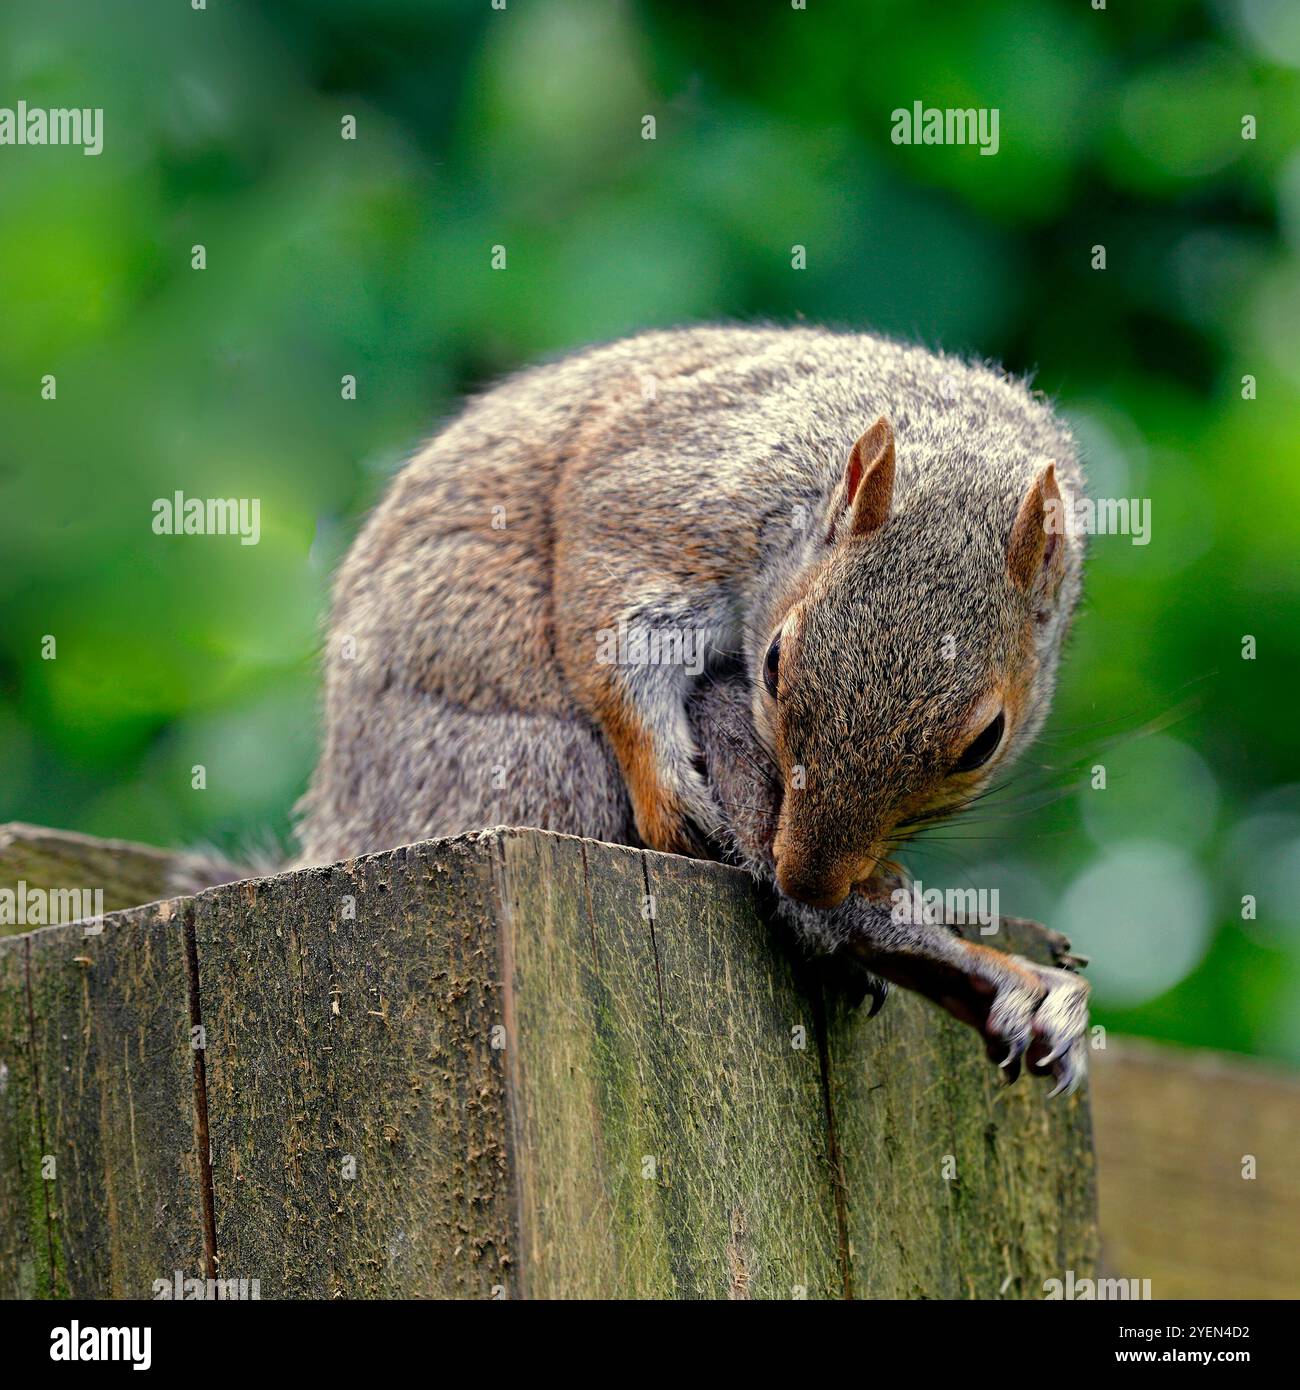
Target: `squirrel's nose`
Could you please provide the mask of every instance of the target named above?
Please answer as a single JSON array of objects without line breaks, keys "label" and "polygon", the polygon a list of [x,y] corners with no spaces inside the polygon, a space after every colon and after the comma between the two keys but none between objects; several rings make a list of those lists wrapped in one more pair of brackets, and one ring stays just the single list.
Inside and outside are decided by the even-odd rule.
[{"label": "squirrel's nose", "polygon": [[777,883],[785,896],[810,906],[823,909],[837,907],[853,891],[861,891],[868,883],[879,862],[874,855],[841,863],[815,864],[792,854],[782,854],[778,851],[775,855]]},{"label": "squirrel's nose", "polygon": [[779,887],[785,896],[812,907],[823,909],[833,908],[843,902],[850,892],[851,880],[848,874],[816,872],[811,866],[785,858],[777,858],[776,875]]},{"label": "squirrel's nose", "polygon": [[785,896],[812,907],[820,909],[828,909],[836,907],[848,897],[849,886],[829,885],[786,877],[778,871],[778,883]]}]

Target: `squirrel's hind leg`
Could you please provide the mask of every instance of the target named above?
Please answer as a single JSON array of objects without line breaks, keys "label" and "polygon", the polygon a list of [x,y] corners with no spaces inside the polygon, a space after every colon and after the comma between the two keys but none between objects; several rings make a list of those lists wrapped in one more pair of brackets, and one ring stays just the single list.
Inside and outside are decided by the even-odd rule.
[{"label": "squirrel's hind leg", "polygon": [[391,687],[332,727],[310,791],[300,805],[301,864],[326,863],[419,840],[455,835],[496,825],[528,826],[618,843],[635,843],[630,808],[617,762],[599,732],[580,714],[471,711],[430,694]]}]

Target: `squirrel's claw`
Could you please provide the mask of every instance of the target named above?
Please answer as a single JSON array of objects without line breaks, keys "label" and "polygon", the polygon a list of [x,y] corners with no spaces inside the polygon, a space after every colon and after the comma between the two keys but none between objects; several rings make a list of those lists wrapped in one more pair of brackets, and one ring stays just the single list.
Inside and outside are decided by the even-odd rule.
[{"label": "squirrel's claw", "polygon": [[889,996],[889,982],[874,975],[867,974],[864,978],[864,993],[863,997],[870,996],[871,1004],[866,1016],[868,1020],[874,1018],[880,1011]]},{"label": "squirrel's claw", "polygon": [[819,958],[818,969],[826,987],[850,1009],[859,1009],[868,997],[872,1003],[866,1014],[872,1020],[884,1007],[884,1003],[890,994],[890,983],[864,968],[861,961],[844,952]]},{"label": "squirrel's claw", "polygon": [[1089,986],[1074,970],[1044,965],[963,941],[955,961],[956,975],[945,973],[938,988],[921,977],[918,986],[962,1021],[973,1025],[983,1037],[989,1058],[998,1066],[1009,1085],[1026,1069],[1031,1076],[1056,1078],[1053,1095],[1071,1093],[1086,1075],[1086,1036]]},{"label": "squirrel's claw", "polygon": [[1049,1072],[1056,1080],[1056,1084],[1048,1096],[1068,1095],[1078,1088],[1087,1072],[1087,1059],[1084,1035],[1080,1033],[1064,1039],[1037,1064],[1044,1073]]},{"label": "squirrel's claw", "polygon": [[[1021,1074],[1022,1059],[1028,1048],[1028,1036],[1012,1041],[1007,1048],[1006,1055],[997,1065],[1005,1074],[1007,1084],[1014,1084]],[[991,1044],[989,1050],[991,1056],[996,1049],[996,1046]]]},{"label": "squirrel's claw", "polygon": [[1074,970],[1041,966],[1025,961],[1017,962],[1031,973],[1040,991],[1035,1002],[1032,1027],[1033,1039],[1028,1051],[1027,1062],[1031,1075],[1055,1077],[1056,1084],[1050,1095],[1070,1094],[1079,1086],[1087,1071],[1086,1031],[1088,1018],[1088,985]]}]

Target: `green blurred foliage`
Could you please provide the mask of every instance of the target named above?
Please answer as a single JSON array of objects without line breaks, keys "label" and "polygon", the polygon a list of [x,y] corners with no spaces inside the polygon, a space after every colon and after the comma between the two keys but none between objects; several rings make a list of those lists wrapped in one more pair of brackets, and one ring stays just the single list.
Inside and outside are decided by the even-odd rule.
[{"label": "green blurred foliage", "polygon": [[[104,107],[105,151],[0,147],[0,815],[167,843],[284,835],[314,757],[318,629],[332,566],[395,466],[465,392],[534,357],[657,323],[760,316],[869,326],[1001,360],[1055,396],[1079,430],[1096,494],[1152,498],[1152,543],[1096,537],[1087,594],[1050,732],[998,815],[939,832],[913,859],[922,877],[1002,885],[1003,906],[1065,927],[1093,957],[1101,1023],[1167,1038],[1300,1060],[1300,730],[1292,702],[1300,662],[1297,409],[1300,404],[1300,14],[1290,0],[1162,0],[1095,10],[1082,0],[816,0],[761,4],[585,3],[581,0],[262,0],[261,4],[11,0],[0,14],[0,104]],[[261,498],[262,542],[154,536],[150,505],[175,492]],[[914,103],[999,108],[1001,151],[891,144],[890,111]],[[492,245],[508,247],[508,271],[490,269]],[[341,399],[343,375],[357,376],[358,399]],[[793,245],[807,246],[807,270],[791,269]]]}]

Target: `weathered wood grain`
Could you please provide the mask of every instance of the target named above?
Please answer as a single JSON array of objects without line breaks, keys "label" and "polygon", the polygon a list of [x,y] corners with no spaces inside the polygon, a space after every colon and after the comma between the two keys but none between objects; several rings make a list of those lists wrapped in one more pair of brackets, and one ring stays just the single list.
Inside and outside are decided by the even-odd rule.
[{"label": "weathered wood grain", "polygon": [[504,1067],[492,1030],[503,1021],[487,852],[471,843],[406,848],[327,869],[308,870],[205,892],[195,902],[220,1277],[259,1279],[263,1297],[491,1296],[510,1287],[513,1233],[504,1139]]},{"label": "weathered wood grain", "polygon": [[1150,1279],[1154,1298],[1300,1298],[1300,1084],[1292,1073],[1245,1058],[1167,1047],[1124,1039],[1097,1053],[1093,1065],[1104,1271],[1109,1278]]},{"label": "weathered wood grain", "polygon": [[[67,891],[100,890],[105,913],[159,900],[169,895],[169,875],[187,856],[127,841],[104,839],[14,822],[0,825],[0,888],[14,889],[20,883],[49,895],[50,923],[75,920],[82,915],[78,910],[68,910],[57,895]],[[20,933],[29,929],[20,923],[0,921],[0,936]]]},{"label": "weathered wood grain", "polygon": [[[71,925],[51,927],[4,942],[8,960],[23,954],[29,1025],[12,1047],[20,1052],[26,1120],[14,1116],[15,1130],[26,1128],[28,1160],[18,1173],[28,1192],[28,1239],[41,1292],[78,1297],[150,1297],[155,1280],[203,1273],[203,1234],[200,1163],[195,1133],[194,1084],[182,902],[171,901],[106,917],[102,932]],[[42,1240],[40,1204],[32,1197],[31,1129],[39,1135],[38,1173],[48,1217],[48,1236]]]},{"label": "weathered wood grain", "polygon": [[[1086,1091],[1049,1100],[1045,1086],[1024,1077],[1012,1087],[1003,1085],[971,1031],[919,998],[897,989],[874,1021],[832,1006],[828,1034],[829,1081],[846,1196],[853,1291],[858,1297],[1042,1298],[1044,1281],[1072,1267],[1081,1278],[1095,1270],[1097,1244],[1094,1175]],[[981,941],[1050,963],[1045,935],[1031,925],[1004,921],[1004,930]]]},{"label": "weathered wood grain", "polygon": [[799,994],[789,964],[760,927],[744,876],[696,862],[536,833],[503,832],[496,839],[513,1016],[509,1030],[513,1138],[521,1219],[521,1291],[531,1296],[760,1298],[831,1297],[841,1293],[842,1274],[812,1002]]},{"label": "weathered wood grain", "polygon": [[50,1297],[54,1290],[54,1263],[48,1207],[49,1193],[41,1174],[42,1156],[46,1151],[41,1132],[41,1119],[32,1060],[27,983],[27,937],[0,938],[0,1299]]},{"label": "weathered wood grain", "polygon": [[[898,991],[877,1021],[823,1000],[820,982],[769,934],[746,876],[723,867],[526,830],[499,830],[223,887],[107,917],[100,936],[64,925],[0,943],[0,1274],[0,1293],[138,1295],[173,1272],[258,1281],[262,1297],[482,1297],[815,1298],[857,1296],[1040,1296],[1044,1277],[1093,1272],[1092,1174],[1085,1099],[1051,1102],[1029,1081],[1003,1094],[971,1033]],[[1029,934],[1009,944],[1042,955],[1044,939]],[[41,1180],[41,1156],[55,1156],[58,1176]]]}]

